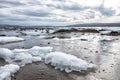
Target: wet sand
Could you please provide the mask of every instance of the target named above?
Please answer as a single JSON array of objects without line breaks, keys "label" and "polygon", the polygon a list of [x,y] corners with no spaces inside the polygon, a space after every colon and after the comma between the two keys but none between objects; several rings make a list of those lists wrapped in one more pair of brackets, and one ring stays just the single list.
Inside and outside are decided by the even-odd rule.
[{"label": "wet sand", "polygon": [[[93,63],[97,65],[97,69],[94,74],[94,72],[90,72],[89,74],[85,75],[83,75],[79,73],[71,73],[67,74],[67,73],[56,70],[52,67],[43,63],[40,62],[36,63],[29,64],[24,67],[20,69],[20,71],[16,73],[14,77],[12,77],[12,80],[120,80],[119,73],[120,75],[120,53],[119,55],[120,49],[120,36],[113,36],[101,35],[98,33],[85,33],[76,32],[72,32],[68,33],[62,33],[50,34],[47,36],[58,36],[59,40],[54,38],[48,39],[39,38],[39,36],[26,36],[18,35],[21,37],[27,40],[25,41],[15,43],[11,43],[2,45],[0,45],[0,47],[3,47],[11,49],[20,48],[30,48],[34,46],[49,46],[53,47],[53,51],[59,51],[74,55],[91,63]],[[79,38],[81,36],[85,36],[83,35],[90,36],[91,39],[82,39],[68,40],[70,36],[71,37],[75,37]],[[3,66],[4,61],[2,62],[0,62]],[[63,36],[60,40],[60,37],[59,36]],[[0,61],[2,61],[1,59]],[[97,40],[98,39],[100,40]]]},{"label": "wet sand", "polygon": [[0,66],[5,66],[3,65],[7,64],[7,61],[6,63],[4,59],[0,58]]},{"label": "wet sand", "polygon": [[36,62],[36,63],[29,64],[19,70],[20,71],[16,73],[14,78],[13,76],[12,79],[13,80],[74,80],[72,78],[68,77],[68,75],[64,72],[60,72],[59,70],[55,70],[55,69],[48,65],[44,65],[46,64],[40,62]]}]

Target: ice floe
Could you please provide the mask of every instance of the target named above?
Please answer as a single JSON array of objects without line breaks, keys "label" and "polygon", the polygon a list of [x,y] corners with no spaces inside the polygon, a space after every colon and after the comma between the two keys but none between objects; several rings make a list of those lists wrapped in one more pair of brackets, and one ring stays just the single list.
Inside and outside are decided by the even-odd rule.
[{"label": "ice floe", "polygon": [[3,37],[0,37],[0,42],[1,44],[13,42],[23,41],[24,39],[23,38],[15,37],[10,37],[4,36],[6,37],[1,36]]}]

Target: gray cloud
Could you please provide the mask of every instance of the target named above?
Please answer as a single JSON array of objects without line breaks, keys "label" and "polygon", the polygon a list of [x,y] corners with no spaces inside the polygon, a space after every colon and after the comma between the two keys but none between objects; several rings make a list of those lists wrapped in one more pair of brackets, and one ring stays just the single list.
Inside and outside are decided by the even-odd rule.
[{"label": "gray cloud", "polygon": [[8,7],[17,6],[22,6],[26,4],[16,1],[12,1],[4,0],[0,0],[0,5],[4,7]]},{"label": "gray cloud", "polygon": [[92,9],[99,11],[102,15],[109,16],[115,15],[116,11],[111,8],[107,8],[103,6],[105,5],[101,4],[100,6],[93,8]]},{"label": "gray cloud", "polygon": [[115,15],[116,11],[111,8],[106,8],[103,6],[94,7],[90,7],[86,6],[87,7],[79,6],[81,5],[74,3],[76,4],[73,4],[70,6],[63,4],[65,5],[57,5],[51,4],[47,4],[47,6],[51,7],[55,7],[56,9],[69,10],[74,11],[72,12],[76,11],[80,11],[90,9],[97,11],[99,11],[102,15],[106,16],[110,16]]},{"label": "gray cloud", "polygon": [[80,5],[74,4],[68,5],[64,3],[63,3],[60,5],[48,4],[46,5],[49,7],[53,7],[57,9],[70,10],[79,10],[87,8],[85,6],[84,8],[79,6]]},{"label": "gray cloud", "polygon": [[1,5],[0,4],[0,8],[9,8],[7,6]]},{"label": "gray cloud", "polygon": [[[73,0],[33,0],[35,1],[31,0],[0,0],[0,23],[12,23],[16,22],[16,24],[21,24],[26,22],[26,24],[37,24],[37,22],[39,22],[38,25],[40,22],[45,23],[51,24],[54,23],[59,23],[57,22],[64,23],[62,22],[66,23],[79,21],[82,22],[92,19],[107,17],[118,16],[120,16],[115,13],[120,14],[119,7],[106,7],[103,2],[99,5],[92,6],[88,3],[82,4],[78,3]],[[77,0],[80,1],[85,1],[83,0]],[[85,0],[87,1],[89,0]],[[33,22],[35,23],[32,23]]]},{"label": "gray cloud", "polygon": [[27,11],[17,11],[13,13],[17,14],[30,16],[41,17],[45,17],[50,15],[52,13],[50,13],[46,11],[39,10],[35,11],[25,10]]}]

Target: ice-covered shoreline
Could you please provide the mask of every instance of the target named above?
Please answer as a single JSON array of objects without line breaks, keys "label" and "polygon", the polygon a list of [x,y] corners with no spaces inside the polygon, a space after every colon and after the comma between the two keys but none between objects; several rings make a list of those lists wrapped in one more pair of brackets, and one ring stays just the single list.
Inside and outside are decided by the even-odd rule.
[{"label": "ice-covered shoreline", "polygon": [[[19,67],[26,66],[24,65],[30,63],[34,62],[41,61],[47,64],[50,63],[51,63],[51,65],[55,67],[55,69],[65,70],[65,72],[67,72],[76,71],[81,72],[81,70],[87,70],[89,68],[95,68],[95,65],[91,63],[86,62],[86,61],[76,57],[77,56],[75,56],[68,54],[60,52],[52,52],[52,47],[41,47],[35,46],[30,49],[18,49],[10,50],[6,48],[0,48],[0,57],[4,59],[5,59],[5,61],[9,63],[10,64],[8,64],[4,66],[0,67],[2,69],[0,70],[1,72],[3,71],[2,68],[4,68],[4,70],[7,70],[7,73],[6,73],[0,74],[1,77],[4,74],[6,74],[6,76],[3,76],[5,77],[0,79],[3,80],[5,79],[8,80],[9,76],[14,73],[18,71],[19,69]],[[13,67],[10,71],[8,68],[9,66],[10,68],[12,64]],[[8,67],[6,67],[7,65]]]},{"label": "ice-covered shoreline", "polygon": [[[7,44],[0,44],[0,48],[9,49],[5,51],[8,53],[10,53],[3,57],[10,58],[6,56],[12,56],[10,57],[12,58],[6,60],[11,62],[5,62],[1,57],[1,67],[4,67],[6,63],[6,65],[14,64],[13,65],[23,66],[25,67],[21,67],[20,70],[15,70],[19,72],[17,74],[16,72],[14,77],[13,75],[14,73],[8,72],[11,73],[12,77],[12,80],[20,80],[22,79],[29,80],[32,78],[35,80],[38,78],[41,78],[41,74],[45,74],[47,73],[48,75],[44,75],[44,78],[42,78],[43,80],[47,78],[50,75],[53,74],[56,79],[50,78],[46,80],[52,79],[50,80],[55,80],[57,79],[59,74],[57,73],[60,73],[66,77],[66,75],[69,75],[68,78],[74,78],[74,80],[80,79],[93,80],[94,78],[98,80],[100,79],[111,80],[115,80],[120,79],[118,73],[119,75],[119,61],[120,57],[119,53],[120,49],[119,45],[120,35],[115,32],[120,32],[119,31],[119,29],[111,28],[106,29],[102,28],[94,30],[87,28],[82,30],[84,31],[82,32],[77,31],[63,32],[59,32],[54,34],[52,33],[45,33],[45,35],[44,36],[44,32],[39,35],[31,35],[32,33],[31,34],[23,35],[19,32],[29,32],[29,31],[30,30],[14,31],[1,31],[0,35],[1,37],[6,36],[10,37],[11,36],[15,36],[21,38],[22,38],[26,41],[16,42],[11,42]],[[71,69],[74,66],[69,66],[68,70],[67,70],[66,65],[64,65],[61,61],[63,60],[61,56],[61,60],[57,61],[62,63],[63,64],[60,68],[58,65],[59,64],[51,60],[54,59],[55,59],[57,55],[54,56],[53,54],[54,54],[53,52],[58,53],[58,55],[62,53],[63,54],[69,54],[77,56],[80,59],[87,61],[87,62],[97,64],[97,69],[95,69],[95,72],[89,73],[90,72],[88,69],[88,73],[87,75],[85,70],[85,72],[86,76],[81,75],[78,71],[76,76],[76,69],[74,69],[72,73],[65,73],[64,75],[64,71],[59,71],[61,70],[71,71]],[[34,62],[33,59],[34,59],[38,60],[38,56],[45,56],[43,55],[39,55],[37,49],[39,49],[40,48],[36,46],[46,47],[49,46],[53,47],[53,51],[47,52],[52,54],[46,54],[52,57],[50,59],[48,64],[52,64],[52,66],[51,66],[44,64],[45,62],[47,63],[44,58],[39,57],[39,61],[41,62]],[[110,36],[111,32],[112,30],[112,34],[114,31],[116,35],[117,36],[111,35]],[[47,50],[42,49],[40,53],[42,53]],[[102,33],[93,33],[97,31],[96,30],[100,32]],[[37,33],[36,30],[33,29],[32,31]],[[70,60],[72,59],[67,59],[69,61],[72,63]],[[89,76],[94,76],[91,78],[89,78]],[[27,65],[24,65],[28,63],[31,63]],[[74,67],[78,66],[79,65],[75,65]],[[57,71],[53,73],[52,72],[52,71]],[[85,31],[90,31],[88,32],[83,32]],[[64,68],[62,69],[61,68],[62,66]],[[50,69],[50,72],[47,70]],[[26,76],[30,76],[29,78]],[[65,80],[67,79],[63,79],[61,80]],[[31,73],[34,72],[35,74]],[[77,28],[78,30],[80,29],[78,28]],[[33,52],[30,51],[34,50],[33,51]],[[16,53],[14,54],[12,54],[12,53]],[[25,57],[28,56],[28,58]],[[15,34],[10,34],[13,33]],[[37,47],[32,47],[35,46]],[[64,58],[65,59],[66,61],[66,58]],[[43,69],[44,66],[44,71]],[[54,70],[57,69],[59,70]],[[37,70],[36,68],[37,66]],[[75,74],[74,72],[75,70]],[[25,72],[25,76],[24,74]],[[114,74],[115,72],[115,76]]]}]

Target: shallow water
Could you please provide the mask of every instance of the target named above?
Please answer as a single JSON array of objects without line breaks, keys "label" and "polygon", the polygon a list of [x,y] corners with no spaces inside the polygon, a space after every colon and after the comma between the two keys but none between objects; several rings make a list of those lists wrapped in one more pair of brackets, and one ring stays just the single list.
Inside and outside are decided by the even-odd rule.
[{"label": "shallow water", "polygon": [[[3,47],[11,49],[20,48],[30,48],[34,46],[51,46],[53,47],[53,51],[57,51],[64,52],[68,54],[71,54],[83,59],[91,63],[93,63],[97,65],[97,69],[94,74],[93,72],[92,72],[86,75],[76,74],[72,73],[68,74],[67,75],[70,79],[77,80],[120,80],[119,73],[120,75],[120,53],[119,55],[120,49],[120,36],[111,36],[101,35],[98,33],[86,33],[74,32],[66,33],[48,34],[44,34],[37,36],[26,35],[22,35],[16,31],[14,33],[12,30],[12,33],[25,39],[25,41],[12,43],[4,44],[0,44],[0,47]],[[45,78],[43,79],[39,79],[39,77],[38,77],[40,74],[33,74],[35,72],[39,69],[41,69],[41,66],[47,67],[45,66],[47,65],[39,64],[38,63],[37,67],[40,66],[39,68],[36,68],[36,64],[32,63],[34,64],[28,65],[28,66],[24,68],[21,69],[16,75],[17,80],[30,80],[30,77],[25,77],[21,78],[25,72],[26,76],[28,75],[31,76],[31,78],[31,80],[35,80],[34,79],[39,80],[48,80]],[[53,73],[51,72],[46,74],[54,74],[57,76],[63,74],[63,79],[57,79],[53,77],[54,79],[51,80],[66,80],[66,73],[57,72],[61,74],[56,74],[56,72]],[[29,66],[31,70],[32,68],[33,73],[30,73],[28,74],[29,70]],[[45,38],[39,38],[42,36],[46,36],[47,37]],[[49,36],[50,36],[52,37],[50,38],[46,38]],[[48,67],[45,69],[50,69],[50,67]],[[7,35],[8,33],[3,33]],[[2,31],[0,34],[3,34]],[[48,76],[48,77],[50,76],[46,75],[44,76]],[[10,30],[9,32],[10,35]],[[54,37],[53,37],[52,36],[56,36]],[[4,32],[6,32],[5,30]],[[62,35],[62,39],[61,37]],[[51,69],[50,71],[52,71]],[[46,70],[45,72],[47,72]],[[32,77],[31,75],[33,75]],[[20,35],[17,35],[18,34]],[[26,79],[23,79],[24,78]]]}]

